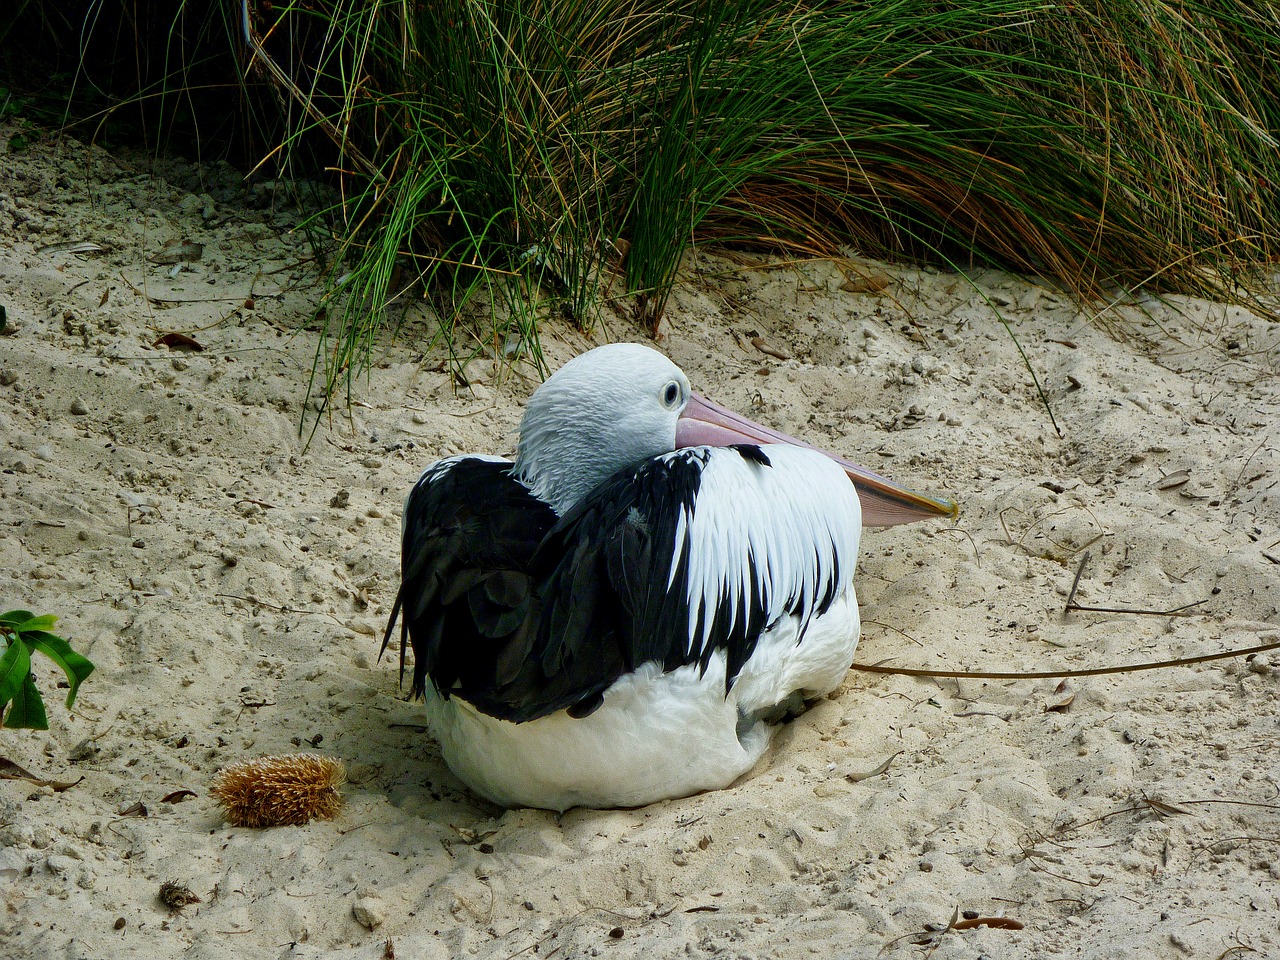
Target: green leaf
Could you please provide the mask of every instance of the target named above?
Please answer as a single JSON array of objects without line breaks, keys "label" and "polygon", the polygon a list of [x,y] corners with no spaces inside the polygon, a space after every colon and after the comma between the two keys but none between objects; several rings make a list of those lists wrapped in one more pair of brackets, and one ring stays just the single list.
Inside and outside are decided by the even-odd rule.
[{"label": "green leaf", "polygon": [[7,647],[0,659],[0,710],[6,704],[20,696],[25,679],[30,675],[30,658],[27,645],[15,636],[11,639],[7,638]]},{"label": "green leaf", "polygon": [[9,729],[23,729],[48,730],[48,722],[42,699],[35,685],[34,676],[28,672],[17,696],[13,700],[12,705],[4,717],[3,726]]},{"label": "green leaf", "polygon": [[37,617],[33,616],[29,616],[27,620],[19,623],[11,628],[21,633],[32,631],[44,631],[50,629],[57,621],[59,617],[49,614]]},{"label": "green leaf", "polygon": [[60,667],[68,679],[70,687],[65,706],[69,709],[73,706],[79,685],[94,671],[94,665],[87,658],[75,652],[63,638],[46,632],[37,630],[25,633],[24,638],[34,649],[38,650]]},{"label": "green leaf", "polygon": [[11,629],[18,624],[23,623],[35,617],[31,612],[22,610],[13,610],[0,615],[0,623],[3,627]]}]

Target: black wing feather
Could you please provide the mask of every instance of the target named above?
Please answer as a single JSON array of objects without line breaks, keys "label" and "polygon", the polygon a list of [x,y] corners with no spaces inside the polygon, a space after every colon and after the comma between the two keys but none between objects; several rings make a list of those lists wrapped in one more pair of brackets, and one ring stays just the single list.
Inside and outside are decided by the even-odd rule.
[{"label": "black wing feather", "polygon": [[[556,519],[554,512],[511,476],[509,462],[464,458],[439,464],[420,479],[406,502],[402,548],[402,583],[382,645],[385,650],[398,614],[403,615],[401,665],[403,678],[405,639],[414,649],[413,695],[422,695],[428,676],[444,696],[457,692],[470,700],[470,693],[491,687],[510,643],[537,616],[535,591],[528,575],[529,560]],[[519,668],[506,667],[513,676]]]}]

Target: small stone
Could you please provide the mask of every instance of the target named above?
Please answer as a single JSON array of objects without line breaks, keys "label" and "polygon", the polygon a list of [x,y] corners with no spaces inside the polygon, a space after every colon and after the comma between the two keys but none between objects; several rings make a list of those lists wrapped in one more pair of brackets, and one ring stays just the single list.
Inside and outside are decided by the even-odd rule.
[{"label": "small stone", "polygon": [[386,912],[385,905],[381,899],[375,896],[365,896],[358,899],[353,903],[352,912],[354,919],[362,926],[371,931],[385,922]]},{"label": "small stone", "polygon": [[1260,655],[1247,660],[1247,668],[1249,672],[1261,675],[1266,675],[1272,672],[1273,666],[1269,658],[1265,655]]},{"label": "small stone", "polygon": [[382,461],[378,458],[370,456],[363,459],[361,462],[364,467],[371,469],[377,469],[383,466]]},{"label": "small stone", "polygon": [[82,416],[87,415],[89,411],[87,406],[83,400],[77,399],[72,401],[70,408],[71,415]]},{"label": "small stone", "polygon": [[885,274],[874,270],[870,270],[865,273],[858,271],[838,287],[842,292],[855,293],[872,293],[879,292],[887,288],[891,282],[891,278]]},{"label": "small stone", "polygon": [[10,369],[0,370],[0,386],[10,386],[17,382],[18,378],[18,374]]},{"label": "small stone", "polygon": [[74,762],[82,762],[91,759],[98,753],[100,749],[91,738],[86,738],[71,748],[68,754],[69,761]]},{"label": "small stone", "polygon": [[56,854],[48,857],[45,862],[45,866],[49,873],[59,876],[66,876],[76,865],[76,859],[69,856]]}]

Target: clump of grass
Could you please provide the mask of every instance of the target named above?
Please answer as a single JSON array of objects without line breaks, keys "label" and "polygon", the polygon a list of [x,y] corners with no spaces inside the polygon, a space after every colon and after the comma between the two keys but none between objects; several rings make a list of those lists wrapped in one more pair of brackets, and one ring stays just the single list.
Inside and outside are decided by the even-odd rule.
[{"label": "clump of grass", "polygon": [[88,659],[75,652],[66,640],[49,632],[58,619],[55,615],[34,616],[30,611],[15,610],[0,614],[0,727],[48,730],[47,714],[31,668],[31,655],[38,651],[58,665],[66,675],[69,687],[65,705],[68,710],[72,709],[80,684],[93,672],[94,666]]},{"label": "clump of grass", "polygon": [[323,130],[338,148],[345,200],[335,213],[342,246],[316,379],[329,395],[368,359],[377,330],[402,318],[405,291],[421,285],[439,298],[442,336],[455,356],[466,304],[522,297],[517,330],[499,317],[468,348],[502,350],[513,338],[536,349],[536,318],[554,306],[583,326],[593,322],[615,270],[642,318],[657,326],[685,249],[698,241],[715,241],[825,254],[850,246],[877,257],[995,265],[1048,278],[1085,301],[1141,287],[1227,298],[1247,297],[1258,286],[1250,268],[1275,255],[1280,231],[1280,157],[1274,136],[1280,118],[1279,27],[1274,7],[1258,0],[1171,4],[1154,0],[1060,4],[1005,0],[944,4],[912,0],[779,3],[774,0],[525,0],[501,4],[470,0],[296,0],[244,25],[257,63],[302,107],[296,133]]}]

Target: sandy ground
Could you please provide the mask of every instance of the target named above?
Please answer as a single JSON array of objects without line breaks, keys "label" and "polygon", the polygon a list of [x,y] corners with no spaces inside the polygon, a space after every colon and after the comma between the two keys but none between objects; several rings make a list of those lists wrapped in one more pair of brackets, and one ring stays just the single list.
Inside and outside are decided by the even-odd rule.
[{"label": "sandy ground", "polygon": [[[377,663],[378,638],[398,582],[398,504],[423,466],[445,453],[510,451],[533,376],[473,363],[471,388],[455,392],[436,355],[422,356],[417,327],[384,344],[350,411],[304,443],[297,433],[316,334],[296,331],[321,296],[294,208],[231,170],[145,162],[64,141],[0,157],[0,297],[10,323],[0,342],[0,606],[60,614],[60,631],[98,665],[69,715],[48,663],[38,665],[52,729],[0,732],[0,756],[70,789],[0,779],[0,953],[8,957],[804,957],[1280,957],[1280,655],[1072,681],[926,680],[852,672],[843,688],[783,730],[762,766],[730,790],[628,811],[504,812],[468,796],[443,765],[415,704],[401,699],[393,657]],[[849,264],[752,265],[697,255],[673,298],[661,345],[709,397],[964,505],[961,519],[869,534],[858,577],[866,629],[858,660],[950,669],[1045,670],[1155,661],[1280,640],[1280,327],[1241,310],[1188,299],[1125,301],[1096,318],[1051,289],[985,270],[961,275],[869,264],[884,290],[842,291]],[[271,831],[227,828],[206,792],[211,774],[231,760],[304,749],[344,759],[352,779],[338,820]],[[1164,610],[1203,600],[1188,617],[1062,611],[1085,553],[1078,604]],[[581,333],[548,323],[543,346],[553,367],[591,344]],[[175,241],[204,243],[202,259],[174,266],[151,261]],[[202,901],[172,912],[156,896],[167,880],[185,883]],[[1062,432],[1055,432],[1009,333],[1025,347]],[[171,331],[195,337],[202,353],[155,344]],[[1019,921],[941,931],[968,916]],[[644,334],[615,317],[609,337],[640,340]],[[77,240],[106,248],[90,256],[65,250]]]}]

